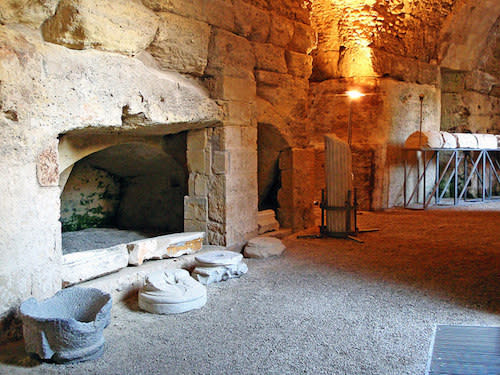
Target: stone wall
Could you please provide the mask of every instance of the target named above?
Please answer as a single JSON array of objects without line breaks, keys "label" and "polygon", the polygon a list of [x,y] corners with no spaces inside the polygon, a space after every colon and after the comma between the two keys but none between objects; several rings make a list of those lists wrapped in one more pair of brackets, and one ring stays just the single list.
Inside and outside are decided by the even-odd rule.
[{"label": "stone wall", "polygon": [[471,70],[466,71],[443,68],[441,72],[442,108],[441,129],[449,131],[483,133],[489,132],[498,134],[500,130],[500,17],[488,32],[488,36],[485,41],[483,51],[476,61],[476,66]]},{"label": "stone wall", "polygon": [[353,166],[360,204],[363,209],[378,209],[402,204],[402,170],[402,147],[407,136],[419,126],[420,98],[423,94],[423,128],[439,130],[441,104],[440,95],[440,72],[438,62],[440,42],[440,29],[452,10],[456,0],[431,0],[415,2],[407,0],[334,2],[320,0],[313,2],[312,15],[313,25],[318,29],[318,47],[313,53],[314,58],[310,89],[311,106],[309,114],[315,141],[320,143],[323,132],[332,132],[346,140],[350,101],[344,92],[354,89],[364,92],[368,95],[352,102],[353,154]]},{"label": "stone wall", "polygon": [[[2,316],[30,295],[41,299],[61,288],[59,269],[61,258],[60,190],[65,184],[75,163],[82,158],[114,145],[187,131],[187,195],[183,203],[184,226],[185,230],[205,230],[209,243],[239,247],[257,232],[258,183],[257,174],[257,124],[261,122],[273,127],[286,138],[289,145],[300,150],[307,146],[306,134],[308,81],[311,69],[311,59],[308,55],[315,42],[315,34],[309,23],[309,4],[302,0],[264,1],[195,0],[185,1],[147,0],[139,1],[54,0],[39,2],[13,1],[0,3],[0,121],[2,130],[1,173],[10,177],[4,186],[0,220],[2,224],[0,287],[3,291],[0,306]],[[287,204],[286,217],[301,217],[303,212]],[[286,187],[298,194],[301,182],[296,177],[295,186]],[[287,220],[300,223],[299,228],[307,225],[306,220]]]},{"label": "stone wall", "polygon": [[61,215],[60,219],[62,226],[62,231],[75,231],[95,227],[104,227],[113,225],[120,199],[120,182],[118,177],[104,170],[95,168],[87,162],[82,161],[74,167],[61,195]]},{"label": "stone wall", "polygon": [[[92,36],[91,42],[75,46],[84,50],[76,50],[44,41],[38,27],[55,12],[64,12],[74,6],[91,2],[61,2],[56,8],[57,2],[30,3],[21,11],[10,10],[11,2],[1,4],[0,49],[0,117],[1,131],[0,174],[8,177],[3,185],[0,212],[0,286],[2,290],[0,301],[0,314],[3,318],[23,300],[31,296],[41,298],[49,296],[60,288],[61,239],[59,174],[72,164],[61,167],[58,146],[58,138],[62,133],[91,134],[110,138],[125,134],[167,134],[189,129],[217,125],[221,120],[221,107],[215,103],[201,85],[174,72],[162,72],[154,67],[154,62],[140,51],[145,42],[131,41],[126,46],[114,43],[106,44],[100,38],[114,38],[115,27],[102,28],[103,34],[83,33]],[[142,22],[144,16],[156,20],[154,13],[143,7],[141,12],[130,13],[128,19],[121,16],[111,22],[123,27],[148,30]],[[77,35],[64,34],[64,44],[69,45],[72,37],[82,36],[77,24],[43,31],[45,36],[58,30],[73,30]],[[81,17],[95,17],[87,21],[75,20],[86,25],[106,20],[106,16],[82,12]],[[7,319],[1,323],[1,341],[11,321]],[[113,7],[120,4],[114,1],[110,12],[118,16]],[[73,19],[61,17],[61,21],[69,22]],[[141,58],[131,57],[132,50]],[[92,149],[91,145],[82,144],[83,148]],[[151,38],[155,36],[156,26],[153,31]]]}]

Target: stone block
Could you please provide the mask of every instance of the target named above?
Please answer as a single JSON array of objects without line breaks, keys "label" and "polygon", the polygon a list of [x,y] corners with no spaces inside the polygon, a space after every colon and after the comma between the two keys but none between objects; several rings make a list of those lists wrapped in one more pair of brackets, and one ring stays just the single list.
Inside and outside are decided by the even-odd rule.
[{"label": "stone block", "polygon": [[231,0],[204,0],[204,20],[210,24],[229,31],[235,31],[235,19],[233,6]]},{"label": "stone block", "polygon": [[309,83],[307,79],[292,76],[288,74],[280,74],[274,72],[256,71],[257,85],[257,95],[273,105],[273,109],[283,117],[291,117],[295,119],[305,118],[307,114],[308,92]]},{"label": "stone block", "polygon": [[276,219],[274,210],[264,210],[258,212],[257,219],[258,229],[258,233],[261,234],[272,231],[276,231],[279,230],[279,223]]},{"label": "stone block", "polygon": [[195,256],[195,260],[197,261],[197,266],[207,267],[218,266],[232,265],[237,264],[241,262],[243,257],[240,253],[238,253],[231,251],[221,250],[216,251],[212,251]]},{"label": "stone block", "polygon": [[159,29],[154,40],[148,49],[152,56],[157,60],[160,67],[166,70],[175,70],[184,73],[199,75],[203,75],[208,59],[208,49],[210,33],[210,27],[208,24],[170,13],[161,13]]},{"label": "stone block", "polygon": [[464,72],[449,70],[442,70],[441,75],[441,89],[443,93],[462,93],[465,89],[465,77],[466,73]]},{"label": "stone block", "polygon": [[128,265],[129,256],[127,248],[125,244],[121,244],[113,247],[102,249],[83,251],[63,255],[61,270],[62,285],[66,286],[74,284],[120,270]]},{"label": "stone block", "polygon": [[256,149],[257,145],[257,139],[258,133],[257,126],[243,126],[245,127],[240,127],[241,139],[241,144],[251,149]]},{"label": "stone block", "polygon": [[142,0],[143,4],[156,12],[169,12],[173,13],[198,20],[205,20],[204,5],[205,0],[167,0],[169,1],[161,0]]},{"label": "stone block", "polygon": [[225,224],[221,223],[216,223],[212,222],[208,224],[208,228],[207,235],[209,244],[213,244],[221,246],[226,246],[226,235]]},{"label": "stone block", "polygon": [[237,125],[238,124],[249,125],[254,118],[256,114],[256,109],[254,103],[244,102],[240,102],[228,101],[223,103],[224,113],[224,120],[229,123]]},{"label": "stone block", "polygon": [[307,78],[307,79],[311,76],[312,70],[312,63],[313,59],[312,56],[291,51],[287,50],[285,54],[288,72],[289,74],[303,78]]},{"label": "stone block", "polygon": [[203,232],[207,232],[207,223],[206,221],[202,221],[189,219],[184,219],[184,230],[187,232],[196,232],[198,231]]},{"label": "stone block", "polygon": [[57,8],[59,0],[32,1],[27,0],[20,0],[16,1],[0,1],[0,24],[10,24],[21,23],[29,25],[35,28],[39,28],[42,23],[47,19],[53,16]]},{"label": "stone block", "polygon": [[287,73],[287,65],[285,59],[285,51],[283,48],[277,47],[272,44],[266,43],[252,43],[254,51],[255,57],[255,65],[256,69],[276,72],[281,73]]},{"label": "stone block", "polygon": [[417,83],[422,84],[437,85],[439,80],[439,66],[422,62],[418,62]]},{"label": "stone block", "polygon": [[281,47],[286,47],[291,41],[293,37],[294,33],[294,23],[288,19],[282,16],[274,15],[271,18],[271,24],[268,42]]},{"label": "stone block", "polygon": [[157,243],[156,239],[152,238],[151,239],[147,239],[134,242],[127,244],[127,249],[129,253],[129,257],[128,264],[131,265],[141,265],[145,259],[149,259],[153,258],[153,254],[157,251]]},{"label": "stone block", "polygon": [[235,15],[235,32],[240,35],[241,35],[250,40],[264,43],[268,39],[271,21],[269,12],[267,12],[261,9],[251,5],[242,0],[233,0]]},{"label": "stone block", "polygon": [[104,2],[97,0],[61,0],[59,4],[55,15],[42,24],[43,37],[47,41],[75,49],[97,48],[102,50],[127,54],[135,54],[146,48],[154,39],[159,23],[159,19],[154,12],[144,6],[140,1],[119,0],[108,2]]},{"label": "stone block", "polygon": [[210,85],[211,92],[211,96],[219,99],[249,102],[254,102],[256,97],[256,84],[254,80],[250,78],[242,78],[229,75],[221,75],[216,78],[212,85]]},{"label": "stone block", "polygon": [[191,220],[206,221],[208,217],[208,201],[207,197],[200,197],[184,196],[184,213],[185,219]]},{"label": "stone block", "polygon": [[[338,62],[339,62],[340,54],[338,50],[332,51],[315,50],[311,53],[314,57],[314,68],[311,75],[311,80],[319,82],[336,78],[340,76]],[[374,59],[374,65],[376,60]]]},{"label": "stone block", "polygon": [[28,353],[38,355],[41,359],[61,363],[85,361],[99,358],[104,350],[104,343],[103,330],[109,325],[111,317],[112,299],[110,295],[98,289],[73,287],[61,290],[52,297],[40,302],[31,297],[21,304],[20,312],[23,323],[23,333],[25,348]]},{"label": "stone block", "polygon": [[59,186],[59,170],[58,163],[57,146],[53,146],[46,149],[38,156],[37,165],[37,176],[39,184],[44,187],[55,186]]},{"label": "stone block", "polygon": [[151,273],[145,277],[145,284],[140,290],[138,296],[138,304],[140,308],[148,312],[156,314],[174,314],[181,313],[200,308],[206,304],[207,298],[206,287],[202,285],[191,277],[187,271],[183,269],[176,269]]},{"label": "stone block", "polygon": [[210,161],[209,157],[210,153],[207,151],[192,151],[188,150],[186,154],[187,156],[187,165],[189,173],[194,172],[204,174],[210,172]]},{"label": "stone block", "polygon": [[465,76],[465,89],[478,92],[483,94],[488,95],[496,82],[496,78],[489,74],[481,71],[476,70],[471,72],[467,72]]},{"label": "stone block", "polygon": [[224,223],[226,214],[225,194],[226,184],[226,179],[225,175],[216,175],[211,178],[211,183],[209,191],[209,208],[209,219],[215,222],[220,223]]},{"label": "stone block", "polygon": [[190,151],[200,151],[205,149],[206,148],[208,139],[206,130],[205,129],[202,129],[198,130],[192,130],[188,132],[187,139],[187,150]]},{"label": "stone block", "polygon": [[282,241],[277,238],[269,237],[257,237],[250,240],[246,246],[244,250],[244,256],[248,258],[266,258],[274,256],[280,256],[286,248]]},{"label": "stone block", "polygon": [[294,22],[294,31],[292,39],[288,45],[287,49],[297,52],[301,53],[308,54],[316,47],[317,43],[316,33],[312,27],[308,25],[298,22]]},{"label": "stone block", "polygon": [[477,148],[478,146],[477,138],[473,134],[465,133],[455,133],[453,134],[457,140],[457,146],[461,148]]},{"label": "stone block", "polygon": [[243,172],[246,174],[255,173],[257,170],[257,151],[246,150],[244,151],[238,151],[234,150],[231,153],[230,174],[235,175]]},{"label": "stone block", "polygon": [[240,76],[240,71],[253,71],[255,64],[255,58],[251,44],[247,39],[224,30],[217,29],[213,31],[212,38],[209,49],[207,73],[212,75],[224,70],[225,74],[230,74],[234,76]]},{"label": "stone block", "polygon": [[230,169],[230,153],[227,151],[214,151],[213,154],[213,158],[212,169],[213,173],[218,174],[227,174]]},{"label": "stone block", "polygon": [[208,192],[208,188],[209,180],[208,176],[199,174],[196,174],[194,178],[194,195],[201,196],[207,196]]}]

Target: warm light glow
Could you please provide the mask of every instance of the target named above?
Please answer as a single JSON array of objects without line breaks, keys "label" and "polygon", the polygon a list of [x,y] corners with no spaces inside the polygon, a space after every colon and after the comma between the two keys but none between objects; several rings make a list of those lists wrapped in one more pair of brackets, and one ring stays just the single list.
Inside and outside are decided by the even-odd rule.
[{"label": "warm light glow", "polygon": [[355,90],[351,90],[346,92],[347,96],[348,96],[352,99],[357,99],[364,96],[366,95],[358,91]]}]

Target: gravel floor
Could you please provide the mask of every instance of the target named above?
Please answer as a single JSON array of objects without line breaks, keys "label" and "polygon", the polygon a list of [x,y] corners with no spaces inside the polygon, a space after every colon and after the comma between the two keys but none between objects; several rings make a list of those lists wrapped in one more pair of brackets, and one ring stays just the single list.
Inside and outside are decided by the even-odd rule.
[{"label": "gravel floor", "polygon": [[106,348],[104,356],[96,361],[65,365],[41,364],[25,355],[21,341],[0,347],[0,374],[324,374],[415,375],[424,373],[434,324],[500,325],[500,241],[498,233],[500,226],[500,211],[463,209],[417,211],[397,210],[359,215],[360,227],[380,227],[380,232],[360,234],[365,244],[335,239],[298,239],[294,236],[284,240],[288,248],[281,258],[262,260],[247,260],[250,272],[239,279],[209,286],[207,304],[203,309],[173,316],[158,316],[138,311],[136,298],[114,305],[111,325],[105,330]]}]

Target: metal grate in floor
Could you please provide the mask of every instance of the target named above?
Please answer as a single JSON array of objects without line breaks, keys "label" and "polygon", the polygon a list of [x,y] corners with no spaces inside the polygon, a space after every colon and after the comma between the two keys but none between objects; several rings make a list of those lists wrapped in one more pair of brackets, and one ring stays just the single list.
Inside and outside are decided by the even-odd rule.
[{"label": "metal grate in floor", "polygon": [[430,358],[427,368],[426,375],[500,375],[500,327],[463,326],[437,325],[435,329],[434,338],[431,344]]}]

